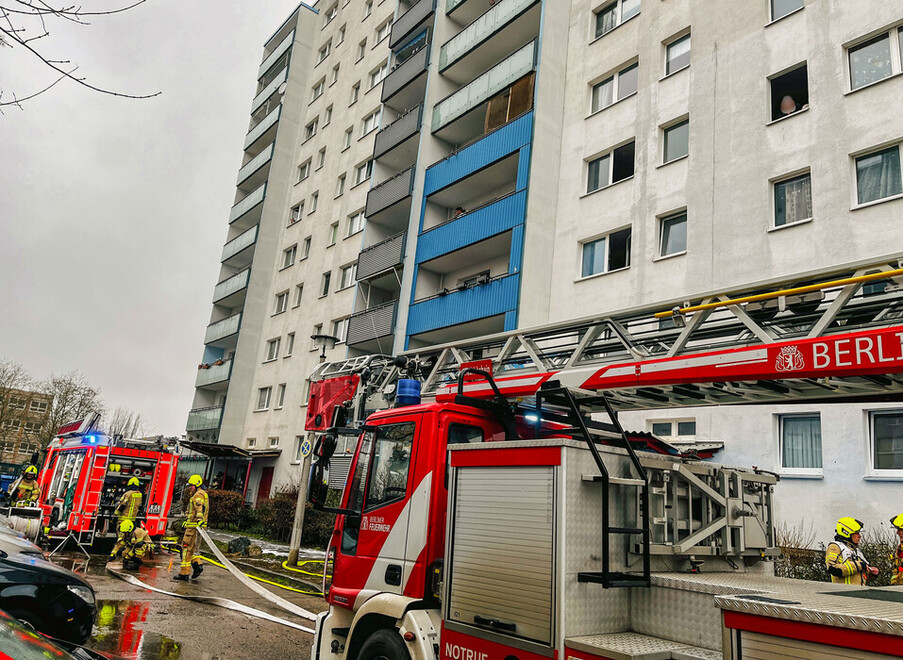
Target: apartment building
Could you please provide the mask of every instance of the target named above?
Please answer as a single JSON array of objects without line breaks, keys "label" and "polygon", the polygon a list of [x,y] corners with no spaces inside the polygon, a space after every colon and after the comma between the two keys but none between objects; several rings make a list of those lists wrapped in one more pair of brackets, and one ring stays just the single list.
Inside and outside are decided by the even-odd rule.
[{"label": "apartment building", "polygon": [[0,392],[0,462],[19,463],[29,460],[33,453],[44,449],[42,440],[52,406],[53,397],[39,392],[16,389],[6,389]]},{"label": "apartment building", "polygon": [[[821,274],[895,263],[903,254],[901,151],[903,120],[892,109],[902,90],[903,14],[895,3],[824,0],[570,0],[398,0],[340,0],[299,8],[266,45],[259,84],[267,104],[254,107],[244,173],[257,158],[267,162],[239,185],[228,237],[234,241],[252,231],[256,245],[224,260],[221,297],[215,300],[208,340],[188,432],[192,439],[237,447],[236,464],[252,465],[249,500],[269,491],[269,483],[288,480],[300,459],[307,377],[321,359],[409,350],[478,336],[633,309],[669,309],[685,300],[811,279]],[[903,476],[903,406],[879,402],[863,405],[752,407],[624,414],[631,426],[672,438],[725,442],[720,459],[774,470],[787,477],[780,491],[787,502],[810,496],[826,502],[820,530],[843,506],[851,489],[875,502],[863,515],[882,520],[881,504]],[[272,128],[257,128],[275,112]],[[226,377],[209,383],[214,368]]]}]

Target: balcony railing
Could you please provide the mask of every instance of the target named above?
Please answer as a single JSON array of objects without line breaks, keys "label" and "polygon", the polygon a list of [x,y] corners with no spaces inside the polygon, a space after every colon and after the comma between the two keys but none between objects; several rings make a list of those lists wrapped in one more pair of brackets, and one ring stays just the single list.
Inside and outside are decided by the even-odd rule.
[{"label": "balcony railing", "polygon": [[283,40],[261,64],[258,70],[258,79],[264,75],[276,62],[283,54],[289,50],[293,43],[295,34],[293,29],[290,34]]},{"label": "balcony railing", "polygon": [[421,128],[423,106],[420,104],[403,115],[377,133],[374,145],[374,157],[378,158],[409,138],[417,134]]},{"label": "balcony railing", "polygon": [[404,254],[406,232],[401,232],[366,248],[359,255],[356,276],[357,281],[364,280],[401,264]]},{"label": "balcony railing", "polygon": [[233,206],[230,212],[229,221],[230,224],[236,221],[264,201],[266,190],[266,183],[264,183]]},{"label": "balcony railing", "polygon": [[281,104],[273,110],[262,120],[247,133],[243,148],[246,150],[256,142],[263,134],[277,123],[281,114],[282,105]]},{"label": "balcony railing", "polygon": [[353,314],[349,319],[346,342],[349,346],[389,336],[393,333],[397,301],[393,301]]},{"label": "balcony railing", "polygon": [[231,374],[232,360],[228,360],[218,364],[212,364],[204,368],[198,369],[195,386],[197,388],[203,387],[229,380]]},{"label": "balcony railing", "polygon": [[406,60],[387,75],[383,82],[381,101],[385,102],[422,73],[426,71],[429,61],[429,52],[428,43],[424,42],[423,46]]},{"label": "balcony railing", "polygon": [[252,175],[266,165],[272,159],[274,151],[275,143],[271,143],[270,145],[249,161],[239,170],[237,181],[237,185],[241,185],[245,181]]},{"label": "balcony railing", "polygon": [[486,40],[503,26],[515,18],[538,0],[502,0],[442,46],[440,51],[439,70],[443,70],[478,45]]},{"label": "balcony railing", "polygon": [[493,278],[482,284],[441,293],[415,302],[409,308],[407,335],[414,335],[460,324],[503,314],[517,309],[520,275],[516,273]]},{"label": "balcony railing", "polygon": [[396,20],[392,27],[389,42],[389,48],[393,49],[407,37],[426,19],[434,12],[436,5],[436,0],[421,0],[412,6]]},{"label": "balcony railing", "polygon": [[224,280],[217,284],[214,290],[213,302],[215,303],[247,287],[249,281],[250,267]]},{"label": "balcony railing", "polygon": [[287,81],[288,67],[287,67],[279,74],[256,96],[252,102],[251,112],[252,114],[271,96],[276,92],[282,83]]},{"label": "balcony railing", "polygon": [[256,225],[225,244],[222,253],[221,261],[226,261],[255,243],[257,239],[259,225]]},{"label": "balcony railing", "polygon": [[186,426],[186,431],[190,432],[206,430],[214,430],[220,427],[223,409],[223,406],[214,406],[210,407],[194,409],[189,412],[188,420]]},{"label": "balcony railing", "polygon": [[207,326],[204,343],[209,344],[224,338],[238,333],[241,323],[242,314],[238,313]]},{"label": "balcony railing", "polygon": [[365,215],[370,217],[408,197],[412,194],[415,168],[411,167],[378,185],[368,192]]},{"label": "balcony railing", "polygon": [[483,103],[534,69],[536,41],[533,41],[513,54],[437,104],[434,108],[432,123],[432,132],[436,131]]}]

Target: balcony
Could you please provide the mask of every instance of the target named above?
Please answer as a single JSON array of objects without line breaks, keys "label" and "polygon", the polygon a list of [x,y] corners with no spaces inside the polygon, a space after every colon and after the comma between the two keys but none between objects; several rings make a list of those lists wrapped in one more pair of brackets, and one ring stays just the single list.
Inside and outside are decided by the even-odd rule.
[{"label": "balcony", "polygon": [[433,15],[436,5],[436,0],[419,0],[403,14],[397,18],[392,27],[389,42],[389,48],[394,49],[408,37],[428,19]]},{"label": "balcony", "polygon": [[[393,336],[394,326],[397,304],[396,300],[353,314],[349,319],[346,342],[348,346],[353,346],[364,350],[379,349],[380,345],[376,341]],[[391,352],[391,346],[382,346],[382,352]]]},{"label": "balcony", "polygon": [[401,232],[362,250],[359,255],[356,276],[357,281],[365,280],[378,275],[403,263],[406,232]]},{"label": "balcony", "polygon": [[244,229],[249,228],[259,222],[266,193],[266,183],[265,183],[247,195],[233,206],[230,212],[229,219],[229,223]]},{"label": "balcony", "polygon": [[251,150],[259,144],[267,142],[271,142],[275,139],[276,129],[281,113],[282,106],[281,104],[272,110],[257,124],[250,130],[246,136],[243,149],[247,151]]},{"label": "balcony", "polygon": [[293,29],[286,38],[281,42],[276,47],[266,58],[261,64],[258,70],[257,79],[261,78],[270,70],[280,57],[290,49],[294,40],[295,32]]},{"label": "balcony", "polygon": [[379,221],[378,216],[405,200],[409,200],[412,194],[414,178],[414,166],[375,186],[368,192],[365,215],[369,221]]},{"label": "balcony", "polygon": [[[234,346],[235,342],[234,338],[239,331],[242,317],[242,313],[238,313],[207,326],[204,343],[208,345],[220,347]],[[233,339],[233,341],[224,341],[228,339]]]},{"label": "balcony", "polygon": [[422,123],[423,106],[422,104],[404,114],[376,134],[374,148],[374,157],[381,160],[388,165],[396,169],[413,164],[416,159],[419,133]]},{"label": "balcony", "polygon": [[288,71],[288,66],[283,71],[276,76],[252,101],[251,114],[255,112],[272,96],[277,92],[281,84],[287,81]]},{"label": "balcony", "polygon": [[250,265],[253,255],[251,248],[255,245],[258,233],[259,225],[255,225],[248,230],[241,234],[224,245],[222,253],[221,262],[233,267],[244,267]]},{"label": "balcony", "polygon": [[487,3],[483,0],[442,0],[446,5],[446,15],[460,25],[468,25],[486,11]]},{"label": "balcony", "polygon": [[210,430],[216,430],[220,427],[223,409],[223,406],[212,406],[210,407],[194,409],[190,411],[186,427],[187,432],[192,432]]},{"label": "balcony", "polygon": [[431,128],[434,133],[477,108],[499,92],[505,89],[534,70],[535,64],[536,42],[533,41],[440,102],[434,108]]},{"label": "balcony", "polygon": [[218,283],[215,288],[212,303],[225,306],[236,306],[243,303],[249,281],[250,271],[250,267]]},{"label": "balcony", "polygon": [[267,166],[271,161],[274,153],[275,143],[272,143],[238,170],[237,186],[242,189],[254,189],[266,182],[269,170]]},{"label": "balcony", "polygon": [[232,360],[227,360],[219,364],[212,364],[205,368],[198,369],[195,386],[197,388],[204,388],[220,390],[227,388],[229,379],[231,374]]},{"label": "balcony", "polygon": [[441,47],[439,59],[439,73],[459,84],[464,84],[506,57],[513,49],[521,47],[538,36],[540,26],[541,0],[502,0],[470,24]]},{"label": "balcony", "polygon": [[489,330],[495,325],[499,326],[495,331],[510,329],[503,326],[512,325],[497,317],[516,314],[520,274],[509,274],[492,279],[486,283],[438,295],[413,303],[409,309],[407,333],[411,338],[420,334],[420,340],[438,343],[446,340],[442,335],[429,336],[424,334],[452,326],[484,320],[495,319],[491,322],[483,324],[482,330]]},{"label": "balcony", "polygon": [[425,38],[422,44],[400,64],[396,64],[392,71],[385,78],[382,83],[381,101],[398,111],[403,112],[423,102],[426,84],[426,73],[429,62],[429,43]]}]

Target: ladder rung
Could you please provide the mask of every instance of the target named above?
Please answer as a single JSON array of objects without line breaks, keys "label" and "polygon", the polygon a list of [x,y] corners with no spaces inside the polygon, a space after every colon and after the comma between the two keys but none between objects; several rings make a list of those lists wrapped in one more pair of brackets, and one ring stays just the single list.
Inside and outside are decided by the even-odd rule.
[{"label": "ladder rung", "polygon": [[647,530],[639,528],[613,527],[609,527],[609,534],[627,534],[631,535],[640,534],[646,534]]},{"label": "ladder rung", "polygon": [[[611,477],[611,475],[608,479],[609,484],[634,486],[641,487],[646,485],[645,480],[633,478]],[[583,481],[592,482],[603,482],[604,478],[602,475],[594,474],[585,474],[581,476]]]}]

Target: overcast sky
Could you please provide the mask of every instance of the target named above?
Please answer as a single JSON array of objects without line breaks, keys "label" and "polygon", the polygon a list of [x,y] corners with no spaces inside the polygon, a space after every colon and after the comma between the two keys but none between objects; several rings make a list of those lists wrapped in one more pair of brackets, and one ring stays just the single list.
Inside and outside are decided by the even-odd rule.
[{"label": "overcast sky", "polygon": [[[141,413],[153,433],[184,434],[222,250],[263,44],[298,4],[297,0],[148,0],[145,4],[117,16],[96,17],[88,27],[49,23],[50,36],[40,42],[48,57],[71,60],[90,83],[129,94],[163,93],[150,100],[132,100],[103,96],[66,81],[19,108],[3,108],[0,127],[0,356],[20,362],[37,379],[78,369],[98,388],[111,407],[122,406]],[[0,100],[9,100],[13,90],[21,97],[54,80],[19,48],[0,48]],[[85,11],[118,7],[115,0],[84,0]]]}]

